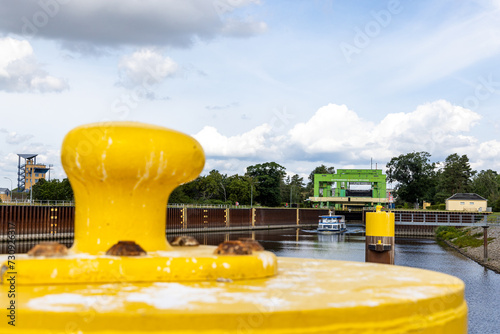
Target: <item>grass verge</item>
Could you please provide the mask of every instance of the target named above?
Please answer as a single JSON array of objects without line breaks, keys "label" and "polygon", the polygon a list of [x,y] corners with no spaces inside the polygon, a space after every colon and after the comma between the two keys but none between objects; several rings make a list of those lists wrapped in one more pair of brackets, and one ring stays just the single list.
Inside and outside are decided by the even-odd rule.
[{"label": "grass verge", "polygon": [[[471,247],[475,248],[483,245],[483,233],[472,233],[470,228],[460,228],[449,226],[440,226],[436,231],[436,238],[441,241],[449,241],[459,248]],[[488,238],[488,243],[495,239],[493,238]]]}]

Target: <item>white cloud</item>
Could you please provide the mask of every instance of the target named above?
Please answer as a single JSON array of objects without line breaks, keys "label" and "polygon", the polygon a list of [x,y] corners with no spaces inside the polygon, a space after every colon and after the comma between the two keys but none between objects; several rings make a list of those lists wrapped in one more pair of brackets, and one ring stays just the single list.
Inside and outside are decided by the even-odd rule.
[{"label": "white cloud", "polygon": [[[116,47],[122,45],[164,45],[184,47],[190,46],[196,39],[209,40],[219,36],[231,36],[244,37],[260,33],[266,28],[265,24],[251,19],[239,19],[237,15],[239,10],[260,2],[256,0],[247,1],[217,0],[213,1],[201,0],[153,0],[147,1],[125,0],[97,0],[75,1],[50,0],[42,1],[17,0],[0,0],[0,31],[31,37],[35,36],[60,41],[66,46],[74,50],[96,50],[85,45]],[[72,42],[76,44],[76,48],[71,47]]]},{"label": "white cloud", "polygon": [[194,136],[200,143],[203,147],[207,156],[218,157],[236,157],[240,158],[247,157],[254,157],[258,156],[262,158],[268,156],[270,152],[276,153],[276,147],[271,144],[272,140],[271,135],[271,127],[267,124],[263,124],[247,132],[240,135],[229,137],[220,134],[216,128],[210,126],[206,126]]},{"label": "white cloud", "polygon": [[383,145],[390,148],[395,152],[427,151],[432,154],[438,151],[449,152],[460,147],[464,147],[475,144],[476,139],[470,136],[461,135],[470,131],[473,126],[477,124],[481,117],[479,114],[470,110],[459,106],[455,106],[448,102],[443,100],[439,100],[431,103],[427,103],[419,106],[413,112],[407,113],[388,114],[373,131],[373,136],[379,139],[379,144]]},{"label": "white cloud", "polygon": [[440,100],[418,106],[413,112],[388,114],[379,124],[373,124],[359,117],[355,112],[350,110],[344,105],[340,106],[333,104],[320,108],[308,122],[298,124],[289,131],[291,144],[302,148],[307,154],[322,154],[335,153],[352,161],[374,158],[385,160],[397,155],[414,151],[426,151],[432,154],[443,152],[451,153],[460,148],[466,148],[477,143],[475,137],[463,135],[481,119],[480,115],[472,111],[459,106],[455,106],[445,100]]},{"label": "white cloud", "polygon": [[124,56],[118,65],[121,73],[121,79],[119,84],[126,87],[143,86],[148,87],[159,84],[169,77],[173,76],[178,70],[178,66],[170,57],[165,57],[157,51],[150,49],[142,49],[130,55]]},{"label": "white cloud", "polygon": [[[194,136],[203,146],[209,159],[222,157],[230,159],[232,168],[224,167],[229,170],[235,170],[234,166],[240,167],[245,162],[235,163],[234,159],[264,161],[270,159],[274,161],[323,161],[334,166],[361,165],[369,162],[371,158],[383,166],[393,157],[415,151],[425,151],[430,153],[433,161],[442,160],[451,153],[467,154],[471,161],[477,161],[477,166],[488,165],[495,166],[499,165],[500,142],[494,141],[479,143],[478,139],[468,134],[482,117],[477,113],[443,100],[417,106],[413,112],[389,114],[376,125],[360,117],[346,106],[331,104],[322,107],[306,122],[296,124],[285,136],[274,133],[269,125],[263,124],[241,135],[229,137],[222,134],[214,127],[207,126]],[[221,160],[216,165],[222,165]]]},{"label": "white cloud", "polygon": [[479,145],[477,149],[477,153],[478,153],[480,157],[487,159],[496,158],[500,157],[500,142],[496,140],[489,140],[491,141],[484,142]]},{"label": "white cloud", "polygon": [[225,35],[235,37],[248,37],[257,34],[263,33],[267,31],[267,24],[263,22],[245,21],[240,21],[233,19],[227,19],[224,26],[222,29],[222,33]]},{"label": "white cloud", "polygon": [[0,38],[0,89],[9,92],[59,92],[68,88],[67,83],[63,80],[50,75],[41,68],[34,55],[33,49],[28,41],[24,41],[8,37],[4,38]]},{"label": "white cloud", "polygon": [[368,132],[373,128],[373,124],[360,118],[354,111],[350,110],[344,105],[329,104],[329,105],[322,107],[306,122],[295,125],[289,132],[291,143],[296,145],[308,153],[345,152],[353,148],[358,148],[370,143],[371,139]]},{"label": "white cloud", "polygon": [[245,172],[245,168],[249,166],[255,164],[262,162],[259,160],[251,161],[246,159],[242,160],[238,158],[226,158],[218,159],[208,158],[205,164],[204,169],[201,174],[207,174],[214,169],[218,170],[221,174],[234,175],[234,174],[243,175]]},{"label": "white cloud", "polygon": [[479,171],[484,170],[490,169],[498,171],[500,170],[500,141],[496,140],[490,140],[468,148],[468,150],[464,152],[469,158],[472,168]]},{"label": "white cloud", "polygon": [[33,135],[25,134],[20,134],[14,131],[10,132],[4,129],[0,129],[0,133],[4,133],[6,134],[5,138],[5,142],[8,144],[18,144],[30,139],[34,136]]}]

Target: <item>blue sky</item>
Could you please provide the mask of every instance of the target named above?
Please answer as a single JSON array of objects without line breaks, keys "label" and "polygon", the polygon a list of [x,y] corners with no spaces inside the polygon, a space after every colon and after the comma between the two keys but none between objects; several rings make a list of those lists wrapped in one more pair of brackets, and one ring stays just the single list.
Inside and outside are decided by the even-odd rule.
[{"label": "blue sky", "polygon": [[288,172],[305,176],[320,163],[339,168],[370,168],[371,158],[380,169],[393,157],[414,151],[428,151],[434,161],[442,161],[451,153],[467,154],[474,169],[500,170],[500,65],[500,0],[456,1],[286,1],[218,0],[200,1],[66,0],[16,1],[0,0],[0,187],[11,187],[8,178],[16,179],[17,153],[38,153],[40,162],[54,164],[53,177],[65,178],[60,162],[60,145],[65,134],[74,127],[86,123],[114,120],[130,120],[161,125],[193,135],[204,147],[207,157],[205,172],[214,168],[226,174],[243,174],[246,166],[274,160],[286,167]]}]

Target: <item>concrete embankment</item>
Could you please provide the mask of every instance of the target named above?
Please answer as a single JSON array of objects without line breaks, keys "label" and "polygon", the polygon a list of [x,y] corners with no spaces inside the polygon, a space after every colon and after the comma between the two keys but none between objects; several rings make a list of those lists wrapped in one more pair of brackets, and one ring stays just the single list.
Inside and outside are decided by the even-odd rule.
[{"label": "concrete embankment", "polygon": [[[455,245],[449,241],[445,241],[445,243],[459,252],[464,255],[482,265],[487,268],[492,270],[500,274],[500,226],[490,226],[487,231],[488,235],[488,239],[493,238],[488,244],[488,258],[486,262],[484,260],[484,250],[483,246],[477,247],[464,247],[460,248]],[[483,228],[480,227],[471,229],[471,234],[483,232]]]}]

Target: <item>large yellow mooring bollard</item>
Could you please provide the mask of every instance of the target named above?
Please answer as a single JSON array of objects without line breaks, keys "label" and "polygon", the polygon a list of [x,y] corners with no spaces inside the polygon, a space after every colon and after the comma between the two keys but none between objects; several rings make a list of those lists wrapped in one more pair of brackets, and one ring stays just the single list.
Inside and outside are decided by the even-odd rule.
[{"label": "large yellow mooring bollard", "polygon": [[277,258],[271,253],[254,248],[241,255],[221,255],[220,249],[210,246],[172,247],[165,239],[165,211],[168,195],[178,184],[195,178],[204,166],[204,156],[200,145],[190,137],[164,128],[136,123],[117,123],[84,125],[70,132],[63,143],[63,164],[74,189],[76,202],[75,245],[67,252],[37,256],[40,252],[34,251],[27,255],[2,256],[0,306],[3,311],[0,324],[0,333],[131,333],[354,333],[467,333],[467,314],[463,282],[452,276],[419,269],[366,263],[290,258]]},{"label": "large yellow mooring bollard", "polygon": [[376,208],[376,212],[372,212],[366,213],[365,254],[365,261],[368,262],[386,264],[394,264],[395,248],[395,220],[394,213],[382,211],[382,206],[378,205]]}]

